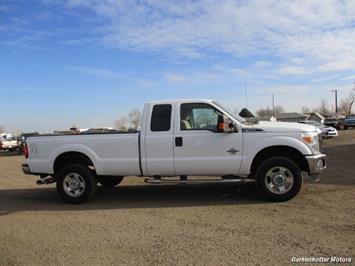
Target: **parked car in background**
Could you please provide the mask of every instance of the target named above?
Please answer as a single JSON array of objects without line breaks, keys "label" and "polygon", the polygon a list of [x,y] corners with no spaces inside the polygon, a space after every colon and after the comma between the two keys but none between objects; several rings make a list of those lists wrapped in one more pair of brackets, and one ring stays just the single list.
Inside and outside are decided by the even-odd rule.
[{"label": "parked car in background", "polygon": [[311,125],[315,127],[316,127],[317,132],[320,137],[324,138],[326,137],[326,133],[324,129],[324,126],[316,121],[308,120],[303,120],[305,121],[300,121],[299,123]]},{"label": "parked car in background", "polygon": [[13,135],[9,133],[2,133],[1,132],[0,137],[1,142],[2,140],[6,140],[7,137],[11,137]]},{"label": "parked car in background", "polygon": [[345,118],[344,117],[336,116],[331,116],[326,118],[324,123],[326,127],[327,126],[332,127],[338,130],[343,129],[344,129]]},{"label": "parked car in background", "polygon": [[100,133],[115,132],[116,130],[110,127],[103,127],[99,128],[90,128],[82,132],[87,133]]},{"label": "parked car in background", "polygon": [[344,124],[344,129],[348,129],[350,127],[355,127],[355,115],[350,115],[346,116]]},{"label": "parked car in background", "polygon": [[39,133],[37,132],[33,132],[29,133],[23,133],[18,137],[19,153],[20,154],[24,153],[23,152],[25,142],[27,138],[27,137],[32,136],[39,135]]},{"label": "parked car in background", "polygon": [[308,120],[306,120],[304,121],[299,122],[302,123],[314,126],[319,129],[320,129],[322,137],[323,138],[333,137],[338,136],[338,130],[332,127],[326,126],[316,121]]},{"label": "parked car in background", "polygon": [[17,138],[14,136],[8,136],[4,139],[3,137],[2,140],[0,142],[0,150],[8,150],[8,151],[12,152],[18,149],[18,147],[19,147]]},{"label": "parked car in background", "polygon": [[338,136],[338,132],[336,128],[327,126],[324,126],[324,127],[326,131],[326,135],[327,139],[329,137],[336,137]]}]

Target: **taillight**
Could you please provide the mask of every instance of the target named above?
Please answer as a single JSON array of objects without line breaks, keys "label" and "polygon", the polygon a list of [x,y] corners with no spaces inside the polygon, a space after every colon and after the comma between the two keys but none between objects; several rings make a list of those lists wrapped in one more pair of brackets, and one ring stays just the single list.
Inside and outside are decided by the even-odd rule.
[{"label": "taillight", "polygon": [[23,152],[24,155],[27,160],[28,157],[29,156],[27,143],[24,143]]}]

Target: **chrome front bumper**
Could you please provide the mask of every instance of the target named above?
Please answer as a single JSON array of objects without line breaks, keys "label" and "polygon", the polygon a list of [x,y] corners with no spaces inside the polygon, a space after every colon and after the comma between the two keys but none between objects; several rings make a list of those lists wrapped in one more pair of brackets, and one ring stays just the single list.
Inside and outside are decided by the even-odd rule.
[{"label": "chrome front bumper", "polygon": [[309,174],[310,176],[315,175],[317,175],[326,168],[326,160],[325,162],[326,155],[324,154],[315,154],[317,155],[312,155],[306,156],[309,168]]}]

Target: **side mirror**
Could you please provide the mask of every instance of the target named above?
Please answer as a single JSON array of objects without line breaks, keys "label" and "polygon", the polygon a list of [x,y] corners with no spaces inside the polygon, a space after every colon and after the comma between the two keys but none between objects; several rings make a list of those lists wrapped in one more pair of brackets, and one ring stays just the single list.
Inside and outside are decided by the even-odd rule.
[{"label": "side mirror", "polygon": [[217,128],[219,133],[231,133],[235,132],[235,125],[231,119],[228,116],[224,115],[218,115],[218,123]]}]

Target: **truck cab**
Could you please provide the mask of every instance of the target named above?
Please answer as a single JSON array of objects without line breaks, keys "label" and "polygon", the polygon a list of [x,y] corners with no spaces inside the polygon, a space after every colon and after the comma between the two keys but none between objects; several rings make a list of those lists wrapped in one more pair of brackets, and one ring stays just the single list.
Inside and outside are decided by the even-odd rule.
[{"label": "truck cab", "polygon": [[182,101],[151,102],[146,104],[143,112],[142,129],[142,144],[143,149],[142,160],[145,175],[151,176],[158,175],[165,175],[169,176],[180,175],[238,175],[242,160],[243,149],[242,132],[242,128],[240,122],[232,116],[226,116],[220,108],[213,101],[193,100],[180,100]]}]

